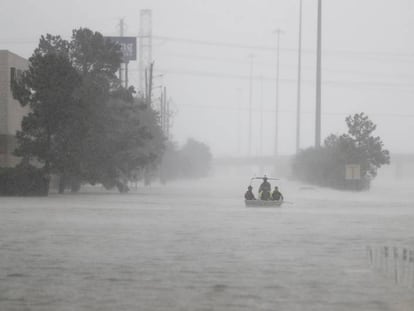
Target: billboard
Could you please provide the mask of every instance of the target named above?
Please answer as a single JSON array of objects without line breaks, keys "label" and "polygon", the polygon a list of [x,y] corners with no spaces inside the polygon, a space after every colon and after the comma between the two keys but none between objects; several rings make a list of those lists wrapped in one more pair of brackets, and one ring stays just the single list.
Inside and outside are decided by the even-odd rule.
[{"label": "billboard", "polygon": [[127,62],[136,60],[137,49],[136,38],[137,37],[118,37],[108,36],[104,38],[111,40],[109,41],[115,42],[121,46],[121,50],[123,55],[122,59],[123,63],[129,63]]}]

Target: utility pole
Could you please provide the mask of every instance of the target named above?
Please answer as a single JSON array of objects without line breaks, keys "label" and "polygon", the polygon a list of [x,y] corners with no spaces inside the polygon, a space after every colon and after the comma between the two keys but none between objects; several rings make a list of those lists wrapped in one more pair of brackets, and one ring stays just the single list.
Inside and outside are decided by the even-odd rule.
[{"label": "utility pole", "polygon": [[164,92],[164,87],[161,87],[160,102],[160,123],[162,132],[165,134],[165,109]]},{"label": "utility pole", "polygon": [[322,1],[318,0],[318,10],[317,45],[317,62],[316,85],[316,107],[315,130],[315,147],[320,147],[321,141],[321,46],[322,40],[321,36],[322,28]]},{"label": "utility pole", "polygon": [[153,68],[154,62],[151,62],[148,69],[145,69],[145,88],[146,92],[145,93],[146,103],[147,107],[151,107],[152,100],[152,96],[153,74]]},{"label": "utility pole", "polygon": [[[119,22],[120,36],[123,37],[124,35],[124,18],[121,18]],[[119,69],[119,78],[121,82],[121,86],[122,85],[125,79],[123,77],[123,63],[121,63]]]},{"label": "utility pole", "polygon": [[277,39],[276,46],[277,51],[276,58],[277,56],[276,67],[276,93],[275,122],[275,131],[274,150],[274,154],[276,158],[278,155],[278,131],[279,123],[278,125],[279,111],[279,68],[280,48],[280,35],[283,33],[281,29],[277,29],[273,32],[276,34]]},{"label": "utility pole", "polygon": [[252,140],[252,98],[253,78],[253,60],[254,56],[253,54],[249,54],[250,62],[250,69],[249,88],[249,120],[248,131],[249,129],[248,136],[248,156],[251,156]]},{"label": "utility pole", "polygon": [[167,129],[166,136],[168,140],[170,137],[170,102],[167,98],[166,88],[165,91],[165,96],[166,114],[166,131]]},{"label": "utility pole", "polygon": [[161,127],[165,137],[168,139],[169,125],[169,113],[167,105],[167,91],[165,86],[163,86],[161,92],[161,102],[160,109]]},{"label": "utility pole", "polygon": [[152,11],[149,9],[145,9],[140,11],[140,18],[139,41],[139,58],[138,62],[139,68],[139,87],[138,85],[140,91],[144,90],[145,84],[145,69],[149,66],[152,61]]},{"label": "utility pole", "polygon": [[261,74],[260,79],[260,139],[259,152],[259,156],[262,157],[263,155],[263,77]]},{"label": "utility pole", "polygon": [[169,135],[169,111],[167,101],[167,90],[165,86],[164,85],[163,92],[163,100],[164,118],[164,129],[165,135],[168,141]]},{"label": "utility pole", "polygon": [[298,71],[297,92],[297,105],[296,126],[296,153],[298,153],[300,148],[300,132],[301,128],[300,124],[301,120],[300,114],[301,116],[301,61],[302,39],[302,0],[300,0],[299,11],[299,29],[298,56]]},{"label": "utility pole", "polygon": [[240,155],[241,149],[241,95],[240,97],[241,90],[242,89],[238,88],[236,90],[236,98],[237,116],[237,126],[236,130],[237,140],[237,147],[236,151],[238,155]]}]

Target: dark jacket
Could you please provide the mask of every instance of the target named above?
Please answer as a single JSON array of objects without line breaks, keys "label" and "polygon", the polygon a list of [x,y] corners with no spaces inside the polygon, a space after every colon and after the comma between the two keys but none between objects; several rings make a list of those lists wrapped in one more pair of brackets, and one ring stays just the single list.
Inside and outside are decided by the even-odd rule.
[{"label": "dark jacket", "polygon": [[259,193],[263,191],[267,191],[270,192],[271,190],[271,186],[269,182],[267,181],[262,181],[264,182],[260,185],[259,189]]},{"label": "dark jacket", "polygon": [[272,200],[283,200],[283,196],[281,192],[278,190],[274,190],[272,193]]},{"label": "dark jacket", "polygon": [[245,196],[244,196],[246,200],[255,200],[255,197],[252,191],[251,190],[247,190],[249,191],[246,191]]}]

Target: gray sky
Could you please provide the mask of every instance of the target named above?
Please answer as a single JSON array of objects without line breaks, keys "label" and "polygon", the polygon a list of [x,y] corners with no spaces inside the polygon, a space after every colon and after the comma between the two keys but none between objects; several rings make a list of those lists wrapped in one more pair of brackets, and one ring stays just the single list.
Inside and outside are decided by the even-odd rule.
[{"label": "gray sky", "polygon": [[[253,154],[260,154],[260,105],[264,107],[263,124],[263,154],[271,154],[274,149],[276,52],[262,47],[276,47],[276,38],[272,31],[279,27],[284,30],[280,43],[280,76],[279,149],[281,154],[292,154],[295,148],[296,91],[299,0],[156,0],[146,1],[132,0],[110,1],[86,0],[63,1],[55,0],[1,0],[0,5],[0,49],[7,49],[24,57],[30,56],[41,34],[58,34],[69,40],[72,29],[86,27],[107,35],[117,35],[119,31],[119,19],[123,17],[127,26],[125,35],[132,36],[138,35],[140,9],[153,9],[153,52],[156,74],[165,73],[155,84],[165,84],[173,102],[174,118],[172,131],[173,139],[181,143],[189,137],[193,137],[210,145],[215,155],[247,154],[247,141],[249,90],[249,54],[254,54],[253,110]],[[414,130],[414,19],[414,2],[410,0],[323,0],[323,45],[322,138],[331,133],[341,134],[346,130],[344,119],[349,114],[364,112],[378,125],[376,134],[382,137],[386,147],[393,152],[414,152],[414,142],[406,139]],[[316,17],[317,0],[303,0],[303,71],[301,148],[311,146],[314,141]],[[131,83],[137,85],[137,62],[131,62]],[[222,43],[233,43],[240,46],[231,48]],[[242,139],[238,144],[238,131]],[[197,44],[198,40],[209,44]]]}]

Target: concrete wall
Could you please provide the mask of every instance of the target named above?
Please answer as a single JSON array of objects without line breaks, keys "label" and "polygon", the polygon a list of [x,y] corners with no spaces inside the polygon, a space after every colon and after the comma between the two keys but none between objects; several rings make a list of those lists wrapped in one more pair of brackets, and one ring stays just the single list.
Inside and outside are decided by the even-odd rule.
[{"label": "concrete wall", "polygon": [[28,61],[25,59],[17,55],[6,50],[0,50],[0,167],[13,166],[19,162],[19,159],[13,156],[12,154],[15,147],[15,137],[16,133],[20,128],[23,116],[28,113],[29,109],[21,107],[19,103],[15,100],[13,98],[10,86],[11,72],[11,68],[21,71],[28,69]]}]

